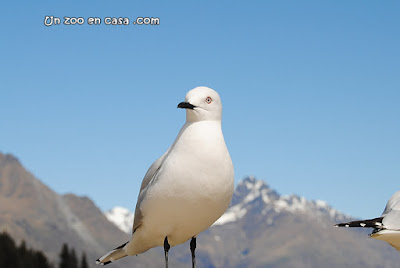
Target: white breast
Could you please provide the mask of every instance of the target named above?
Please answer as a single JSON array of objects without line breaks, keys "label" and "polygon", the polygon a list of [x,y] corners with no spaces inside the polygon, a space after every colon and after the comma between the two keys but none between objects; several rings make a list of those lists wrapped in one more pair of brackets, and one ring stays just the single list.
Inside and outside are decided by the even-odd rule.
[{"label": "white breast", "polygon": [[155,241],[159,244],[149,244],[147,249],[162,244],[166,235],[171,246],[183,243],[208,228],[225,212],[231,200],[234,186],[234,175],[232,162],[225,144],[219,122],[202,121],[185,125],[172,146],[169,154],[162,165],[155,181],[149,189],[140,207],[143,214],[143,220],[142,227],[138,229],[139,234],[133,235],[147,241]]}]

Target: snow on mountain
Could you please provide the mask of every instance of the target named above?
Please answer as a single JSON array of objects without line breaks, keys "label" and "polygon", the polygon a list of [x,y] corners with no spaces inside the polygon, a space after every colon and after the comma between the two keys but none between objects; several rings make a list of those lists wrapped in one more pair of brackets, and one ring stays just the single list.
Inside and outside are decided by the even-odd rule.
[{"label": "snow on mountain", "polygon": [[254,177],[250,176],[239,183],[234,193],[231,206],[224,215],[221,216],[213,225],[222,225],[227,223],[234,222],[244,217],[248,211],[252,210],[262,214],[271,216],[269,219],[271,223],[274,215],[278,215],[280,213],[303,213],[319,217],[328,217],[333,221],[341,221],[349,218],[350,217],[334,209],[325,202],[321,200],[313,201],[307,200],[306,198],[295,195],[283,196],[279,195],[276,191],[272,190],[264,181],[255,179]]},{"label": "snow on mountain", "polygon": [[213,225],[222,225],[227,223],[234,222],[245,216],[247,212],[246,208],[244,208],[240,205],[242,204],[239,204],[232,207],[225,212]]},{"label": "snow on mountain", "polygon": [[114,224],[121,230],[126,233],[131,234],[132,232],[132,228],[133,224],[134,214],[127,209],[119,206],[117,206],[112,209],[107,211],[104,213],[107,219]]},{"label": "snow on mountain", "polygon": [[[309,215],[315,217],[327,217],[334,222],[345,221],[351,217],[336,210],[330,206],[324,201],[320,200],[312,201],[308,200],[304,197],[300,197],[296,195],[281,196],[274,190],[269,187],[264,181],[255,179],[252,175],[241,181],[236,188],[233,196],[231,205],[224,215],[221,216],[213,225],[223,225],[229,223],[235,222],[246,216],[249,211],[255,212],[264,215],[268,215],[268,223],[271,224],[276,216],[282,213],[300,213]],[[130,234],[134,215],[128,209],[120,207],[115,207],[105,213],[106,217],[118,227],[125,232]]]}]

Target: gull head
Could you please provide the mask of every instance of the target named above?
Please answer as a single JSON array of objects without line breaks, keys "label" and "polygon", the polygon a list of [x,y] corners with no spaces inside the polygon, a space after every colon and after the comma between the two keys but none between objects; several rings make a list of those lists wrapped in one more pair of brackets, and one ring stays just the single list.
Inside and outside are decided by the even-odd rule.
[{"label": "gull head", "polygon": [[179,103],[177,107],[180,108],[186,109],[186,118],[187,122],[206,121],[221,121],[222,115],[222,106],[219,94],[211,88],[205,87],[197,87],[187,92],[184,102]]}]

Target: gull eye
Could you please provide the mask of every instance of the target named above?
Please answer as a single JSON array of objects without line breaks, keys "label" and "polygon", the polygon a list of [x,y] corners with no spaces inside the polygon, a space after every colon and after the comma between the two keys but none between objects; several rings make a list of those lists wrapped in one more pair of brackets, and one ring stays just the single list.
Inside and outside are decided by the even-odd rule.
[{"label": "gull eye", "polygon": [[211,97],[207,97],[205,100],[207,104],[210,104],[212,102],[212,98]]}]

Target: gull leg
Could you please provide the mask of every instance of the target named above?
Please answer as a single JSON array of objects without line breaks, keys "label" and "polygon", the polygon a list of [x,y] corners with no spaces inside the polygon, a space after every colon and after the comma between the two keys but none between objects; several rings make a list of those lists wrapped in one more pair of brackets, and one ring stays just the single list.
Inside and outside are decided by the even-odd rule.
[{"label": "gull leg", "polygon": [[192,268],[196,268],[195,250],[196,248],[196,237],[193,237],[190,242],[190,247],[192,258]]},{"label": "gull leg", "polygon": [[168,268],[168,252],[170,248],[170,245],[169,245],[167,237],[165,237],[164,244],[165,261],[166,268]]}]

